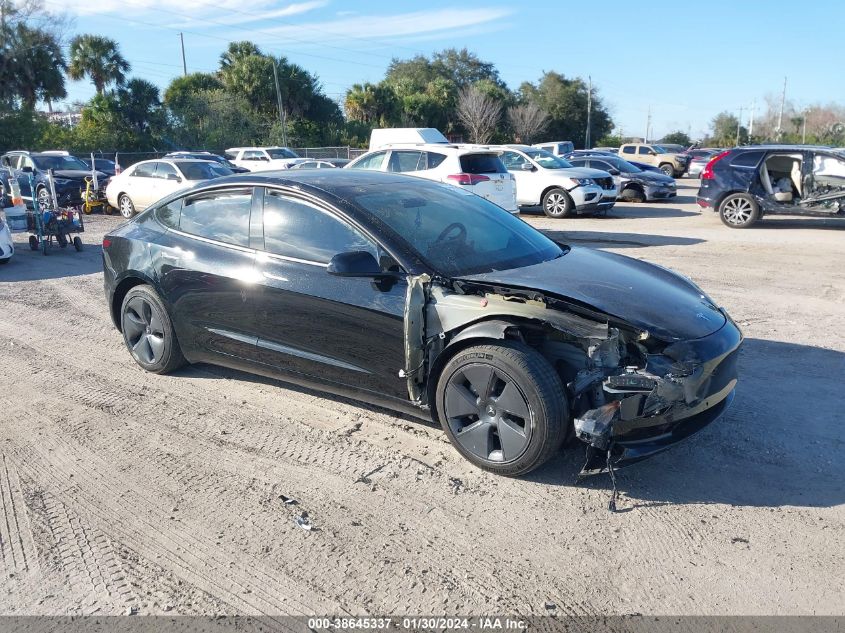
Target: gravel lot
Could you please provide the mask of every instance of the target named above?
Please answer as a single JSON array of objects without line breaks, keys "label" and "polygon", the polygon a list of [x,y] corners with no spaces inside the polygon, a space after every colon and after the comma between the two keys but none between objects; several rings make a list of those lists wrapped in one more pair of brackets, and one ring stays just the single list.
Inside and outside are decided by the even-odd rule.
[{"label": "gravel lot", "polygon": [[[442,614],[842,614],[845,610],[845,418],[842,387],[845,368],[845,219],[778,218],[752,230],[729,230],[710,212],[699,214],[693,200],[697,181],[682,180],[676,203],[619,206],[604,217],[556,221],[533,215],[528,221],[556,237],[660,263],[690,276],[730,311],[747,335],[740,363],[740,383],[733,407],[722,419],[674,450],[620,473],[620,513],[607,512],[608,480],[602,477],[574,486],[584,449],[570,447],[530,477],[511,481],[476,470],[450,448],[439,428],[347,401],[218,368],[197,365],[165,378],[144,373],[130,358],[108,317],[103,297],[99,239],[119,218],[91,216],[83,253],[55,249],[48,258],[28,250],[24,236],[16,236],[20,251],[0,272],[0,567],[0,614]],[[293,519],[306,510],[315,529],[306,532]],[[299,501],[285,506],[281,494]]]}]

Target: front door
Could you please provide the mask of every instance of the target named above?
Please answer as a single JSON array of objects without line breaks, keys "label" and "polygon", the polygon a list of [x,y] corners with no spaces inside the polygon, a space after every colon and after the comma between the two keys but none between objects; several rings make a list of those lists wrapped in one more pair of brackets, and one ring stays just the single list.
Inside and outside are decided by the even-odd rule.
[{"label": "front door", "polygon": [[536,167],[532,170],[526,167],[534,167],[532,163],[524,156],[518,152],[510,151],[505,151],[501,156],[502,161],[515,180],[516,188],[517,204],[521,206],[536,205],[540,204],[540,199],[541,187],[538,187],[538,173]]},{"label": "front door", "polygon": [[403,277],[391,284],[378,284],[369,278],[338,277],[327,273],[328,262],[338,252],[367,251],[383,262],[383,254],[375,243],[332,211],[318,206],[292,193],[267,189],[264,194],[263,208],[264,252],[257,255],[256,323],[258,330],[258,359],[281,373],[292,373],[385,395],[407,399],[406,382],[398,376],[404,365],[404,304],[407,285]]}]

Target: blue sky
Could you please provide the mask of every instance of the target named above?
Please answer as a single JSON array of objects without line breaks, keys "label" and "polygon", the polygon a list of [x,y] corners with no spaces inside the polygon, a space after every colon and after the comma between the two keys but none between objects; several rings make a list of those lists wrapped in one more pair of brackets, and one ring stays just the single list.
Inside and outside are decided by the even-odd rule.
[{"label": "blue sky", "polygon": [[[699,137],[718,111],[748,109],[755,100],[759,111],[766,95],[780,95],[784,77],[788,76],[787,98],[801,108],[814,103],[845,102],[845,72],[841,68],[845,3],[834,1],[796,3],[779,0],[752,2],[724,1],[660,3],[607,0],[603,2],[566,1],[480,2],[413,1],[267,0],[44,0],[46,9],[73,16],[72,31],[104,34],[117,40],[136,74],[163,87],[182,72],[178,32],[184,31],[188,72],[213,70],[228,41],[249,38],[270,53],[283,54],[318,75],[328,95],[339,100],[352,83],[380,80],[391,58],[426,54],[449,47],[466,47],[497,66],[503,79],[514,89],[524,80],[536,81],[544,70],[554,70],[569,76],[590,76],[624,135],[643,135],[650,107],[654,137],[679,128]],[[70,82],[68,100],[87,99],[94,93],[89,82]]]}]

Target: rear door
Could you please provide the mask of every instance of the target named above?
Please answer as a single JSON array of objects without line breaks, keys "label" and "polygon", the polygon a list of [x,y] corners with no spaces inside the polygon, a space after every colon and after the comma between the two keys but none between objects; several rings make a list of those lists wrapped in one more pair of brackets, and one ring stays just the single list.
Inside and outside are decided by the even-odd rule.
[{"label": "rear door", "polygon": [[509,211],[517,210],[514,179],[505,167],[502,161],[496,153],[472,153],[459,155],[459,159],[462,173],[480,177],[478,181],[469,189],[474,193]]},{"label": "rear door", "polygon": [[160,222],[171,229],[159,238],[160,246],[153,254],[153,261],[165,299],[172,306],[171,313],[178,337],[188,349],[195,350],[195,361],[220,355],[248,360],[254,358],[256,337],[253,314],[254,272],[255,250],[250,247],[251,188],[225,188],[185,197],[155,211]]},{"label": "rear door", "polygon": [[381,262],[384,254],[376,243],[331,210],[289,192],[266,189],[263,199],[264,252],[257,257],[256,321],[258,329],[258,358],[279,373],[290,373],[406,399],[408,386],[399,377],[399,370],[404,368],[404,307],[407,285],[404,277],[389,285],[377,284],[370,278],[337,277],[327,272],[327,264],[336,253],[352,251],[368,251]]}]

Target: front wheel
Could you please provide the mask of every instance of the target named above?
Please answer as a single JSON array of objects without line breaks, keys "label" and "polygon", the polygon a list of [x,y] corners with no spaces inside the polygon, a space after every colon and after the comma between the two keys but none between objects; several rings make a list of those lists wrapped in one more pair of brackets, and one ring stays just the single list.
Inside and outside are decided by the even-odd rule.
[{"label": "front wheel", "polygon": [[73,238],[73,243],[74,247],[77,252],[81,252],[83,248],[83,244],[81,239],[78,235]]},{"label": "front wheel", "polygon": [[147,285],[140,285],[132,288],[125,296],[121,310],[121,327],[125,343],[131,355],[140,366],[149,372],[163,374],[176,370],[186,362],[183,356],[167,311],[161,300],[153,289]]},{"label": "front wheel", "polygon": [[132,218],[135,214],[135,208],[133,203],[131,199],[125,194],[121,194],[118,200],[118,208],[120,212],[123,217],[128,219]]},{"label": "front wheel", "polygon": [[574,209],[574,203],[567,191],[561,188],[555,188],[548,191],[544,196],[542,202],[542,207],[544,212],[548,217],[557,218],[570,217]]},{"label": "front wheel", "polygon": [[760,214],[759,206],[754,198],[748,194],[744,193],[736,193],[728,196],[723,200],[719,206],[719,212],[720,218],[725,225],[731,228],[748,228],[758,221]]},{"label": "front wheel", "polygon": [[512,342],[502,342],[498,344],[473,346],[458,352],[445,366],[439,377],[435,395],[437,416],[446,434],[458,452],[475,465],[501,475],[516,476],[530,472],[549,459],[561,446],[569,419],[568,405],[561,381],[550,363],[535,350],[523,344]]}]

